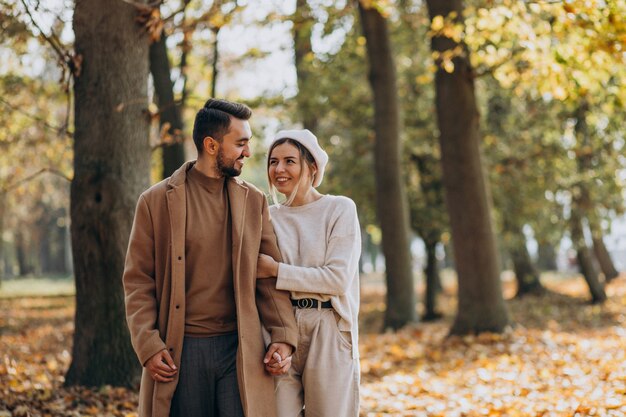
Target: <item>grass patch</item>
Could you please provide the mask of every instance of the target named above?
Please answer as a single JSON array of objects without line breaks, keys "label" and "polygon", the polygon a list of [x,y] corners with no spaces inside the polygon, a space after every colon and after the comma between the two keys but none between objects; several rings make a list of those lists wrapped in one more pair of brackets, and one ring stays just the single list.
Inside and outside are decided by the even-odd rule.
[{"label": "grass patch", "polygon": [[35,297],[68,296],[75,294],[75,288],[73,276],[68,276],[31,277],[6,280],[1,283],[0,290],[0,298]]}]

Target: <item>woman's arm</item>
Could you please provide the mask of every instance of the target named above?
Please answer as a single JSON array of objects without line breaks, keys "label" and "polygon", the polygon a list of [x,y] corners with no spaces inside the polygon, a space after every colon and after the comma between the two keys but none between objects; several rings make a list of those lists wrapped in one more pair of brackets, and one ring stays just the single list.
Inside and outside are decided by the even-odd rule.
[{"label": "woman's arm", "polygon": [[357,230],[357,233],[345,236],[335,237],[328,241],[324,265],[317,267],[306,267],[291,265],[283,263],[278,264],[277,281],[276,285],[277,289],[291,291],[316,293],[340,296],[346,293],[350,287],[358,269],[358,263],[361,247],[360,234]]},{"label": "woman's arm", "polygon": [[331,233],[327,242],[320,242],[320,250],[324,251],[325,256],[323,264],[319,266],[311,267],[292,265],[276,261],[268,256],[259,256],[257,276],[260,278],[271,277],[277,277],[277,289],[300,292],[308,292],[332,295],[342,295],[350,288],[352,281],[357,274],[359,260],[361,249],[360,229],[355,205],[351,200],[342,199],[339,214],[331,228]]}]

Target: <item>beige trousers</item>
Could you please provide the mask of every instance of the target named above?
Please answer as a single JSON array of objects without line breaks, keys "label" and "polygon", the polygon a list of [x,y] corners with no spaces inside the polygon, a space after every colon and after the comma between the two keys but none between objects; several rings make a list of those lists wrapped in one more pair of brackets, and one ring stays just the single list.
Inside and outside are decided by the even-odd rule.
[{"label": "beige trousers", "polygon": [[350,333],[339,331],[337,324],[338,316],[333,309],[303,309],[293,308],[299,332],[298,348],[292,359],[292,365],[288,373],[275,379],[275,385],[278,417],[357,417],[359,413],[359,393],[360,371],[358,358],[353,358]]}]

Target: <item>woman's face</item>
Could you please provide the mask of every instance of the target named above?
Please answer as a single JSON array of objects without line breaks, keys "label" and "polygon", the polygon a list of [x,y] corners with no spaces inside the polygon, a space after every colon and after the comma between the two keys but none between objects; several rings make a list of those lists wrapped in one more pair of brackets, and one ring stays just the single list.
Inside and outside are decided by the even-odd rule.
[{"label": "woman's face", "polygon": [[301,161],[299,150],[293,145],[289,143],[283,143],[273,148],[269,158],[268,175],[272,185],[282,194],[289,197],[298,183],[304,178],[298,189],[298,194],[302,193],[306,193],[311,186],[310,175],[307,164]]}]

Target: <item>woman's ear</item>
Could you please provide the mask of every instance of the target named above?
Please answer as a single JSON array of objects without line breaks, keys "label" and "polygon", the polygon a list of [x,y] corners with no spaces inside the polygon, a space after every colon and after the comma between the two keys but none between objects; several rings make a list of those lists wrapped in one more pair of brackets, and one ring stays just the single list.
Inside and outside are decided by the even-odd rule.
[{"label": "woman's ear", "polygon": [[312,183],[316,182],[315,181],[316,176],[318,171],[316,163],[313,163],[311,167],[311,175]]}]

